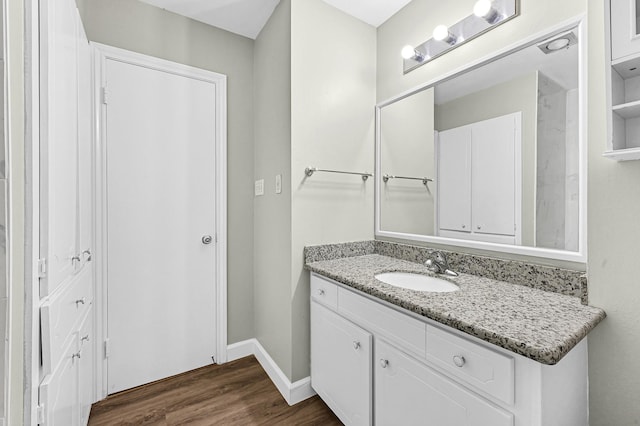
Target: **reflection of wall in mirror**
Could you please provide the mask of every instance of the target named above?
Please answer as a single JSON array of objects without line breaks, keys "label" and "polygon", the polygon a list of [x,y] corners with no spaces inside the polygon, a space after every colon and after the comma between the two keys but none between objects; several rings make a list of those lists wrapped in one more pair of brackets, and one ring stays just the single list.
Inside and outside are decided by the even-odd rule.
[{"label": "reflection of wall in mirror", "polygon": [[434,235],[434,205],[435,185],[430,182],[426,188],[421,181],[414,180],[392,179],[385,183],[381,180],[383,174],[402,176],[434,178],[434,116],[433,112],[434,94],[433,89],[428,89],[389,105],[381,109],[380,141],[381,166],[379,180],[381,187],[380,213],[381,229],[396,232],[426,235]]},{"label": "reflection of wall in mirror", "polygon": [[6,180],[0,178],[0,418],[5,417],[5,390],[4,386],[5,376],[5,367],[6,353],[5,355],[8,314],[8,292],[7,261],[7,215]]},{"label": "reflection of wall in mirror", "polygon": [[575,251],[578,247],[579,172],[578,131],[578,101],[576,89],[568,90],[540,72],[539,77],[537,157],[537,172],[536,237],[536,247]]},{"label": "reflection of wall in mirror", "polygon": [[522,245],[529,246],[534,246],[535,178],[536,125],[538,95],[537,88],[538,72],[534,71],[497,85],[435,106],[435,128],[438,132],[466,125],[517,112],[522,113],[522,199],[522,230],[521,237]]}]

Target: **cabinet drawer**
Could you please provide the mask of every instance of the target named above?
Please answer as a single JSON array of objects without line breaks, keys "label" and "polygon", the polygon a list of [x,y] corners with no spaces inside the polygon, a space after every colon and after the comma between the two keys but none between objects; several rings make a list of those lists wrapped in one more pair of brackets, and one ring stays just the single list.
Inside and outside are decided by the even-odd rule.
[{"label": "cabinet drawer", "polygon": [[312,274],[310,283],[311,295],[312,300],[316,301],[335,310],[337,307],[337,300],[338,286],[316,275]]},{"label": "cabinet drawer", "polygon": [[409,351],[422,357],[425,357],[426,335],[426,324],[405,314],[403,314],[348,290],[339,287],[338,292],[338,311],[375,335],[379,335]]},{"label": "cabinet drawer", "polygon": [[94,336],[94,320],[92,307],[90,307],[79,329],[78,338],[78,356],[77,360],[78,366],[78,397],[79,405],[80,425],[87,425],[91,407],[91,405],[94,401],[93,385],[94,357],[94,349],[95,345]]},{"label": "cabinet drawer", "polygon": [[86,266],[69,284],[45,303],[41,308],[42,357],[45,373],[51,372],[61,359],[65,343],[73,332],[77,331],[81,319],[84,318],[93,300],[93,277],[91,268]]},{"label": "cabinet drawer", "polygon": [[427,325],[427,352],[426,359],[431,363],[476,388],[509,404],[514,404],[514,359],[468,340],[454,335],[436,327]]}]

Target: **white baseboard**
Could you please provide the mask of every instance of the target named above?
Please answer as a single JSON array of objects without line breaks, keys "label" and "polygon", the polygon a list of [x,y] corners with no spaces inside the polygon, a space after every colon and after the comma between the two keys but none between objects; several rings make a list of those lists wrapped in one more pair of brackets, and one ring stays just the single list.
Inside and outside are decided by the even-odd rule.
[{"label": "white baseboard", "polygon": [[251,339],[232,344],[227,346],[227,362],[235,361],[236,360],[247,356],[254,355],[256,339]]},{"label": "white baseboard", "polygon": [[285,400],[290,406],[294,405],[315,395],[315,391],[311,388],[310,376],[292,383],[278,366],[258,340],[254,338],[233,344],[228,346],[227,353],[228,362],[251,355],[254,355]]}]

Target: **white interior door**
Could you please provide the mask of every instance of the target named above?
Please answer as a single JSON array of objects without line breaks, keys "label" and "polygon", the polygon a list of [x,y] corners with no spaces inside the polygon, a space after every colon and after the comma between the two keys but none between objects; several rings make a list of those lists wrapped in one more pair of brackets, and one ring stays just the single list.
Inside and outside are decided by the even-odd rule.
[{"label": "white interior door", "polygon": [[216,87],[213,83],[110,59],[106,60],[106,165],[107,273],[108,393],[113,393],[209,364],[215,352],[215,287],[216,243],[203,244],[203,236],[215,235],[215,183]]}]

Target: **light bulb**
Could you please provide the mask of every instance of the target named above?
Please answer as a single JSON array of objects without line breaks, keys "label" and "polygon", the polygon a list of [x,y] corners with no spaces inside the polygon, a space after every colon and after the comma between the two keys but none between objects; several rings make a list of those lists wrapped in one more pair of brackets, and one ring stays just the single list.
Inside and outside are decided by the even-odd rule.
[{"label": "light bulb", "polygon": [[433,38],[438,41],[442,41],[446,38],[447,38],[449,34],[448,27],[445,25],[439,25],[434,29],[433,34]]},{"label": "light bulb", "polygon": [[411,45],[408,45],[404,46],[401,52],[401,56],[406,60],[413,59],[416,61],[420,62],[424,60],[425,58],[424,54],[423,54],[412,46]]},{"label": "light bulb", "polygon": [[550,42],[547,46],[547,48],[552,51],[555,51],[568,47],[570,42],[569,39],[565,38],[561,38]]},{"label": "light bulb", "polygon": [[415,55],[415,51],[414,47],[410,45],[407,45],[402,48],[401,55],[404,59],[412,59]]},{"label": "light bulb", "polygon": [[492,8],[492,4],[490,0],[479,0],[475,3],[473,11],[475,16],[480,17],[484,17],[490,12]]},{"label": "light bulb", "polygon": [[442,41],[451,45],[455,44],[456,40],[457,40],[455,36],[451,33],[446,25],[438,25],[433,32],[433,36],[434,40],[438,41]]},{"label": "light bulb", "polygon": [[490,24],[496,23],[501,17],[497,10],[493,6],[491,0],[478,0],[474,6],[473,12],[475,16],[482,18]]}]

